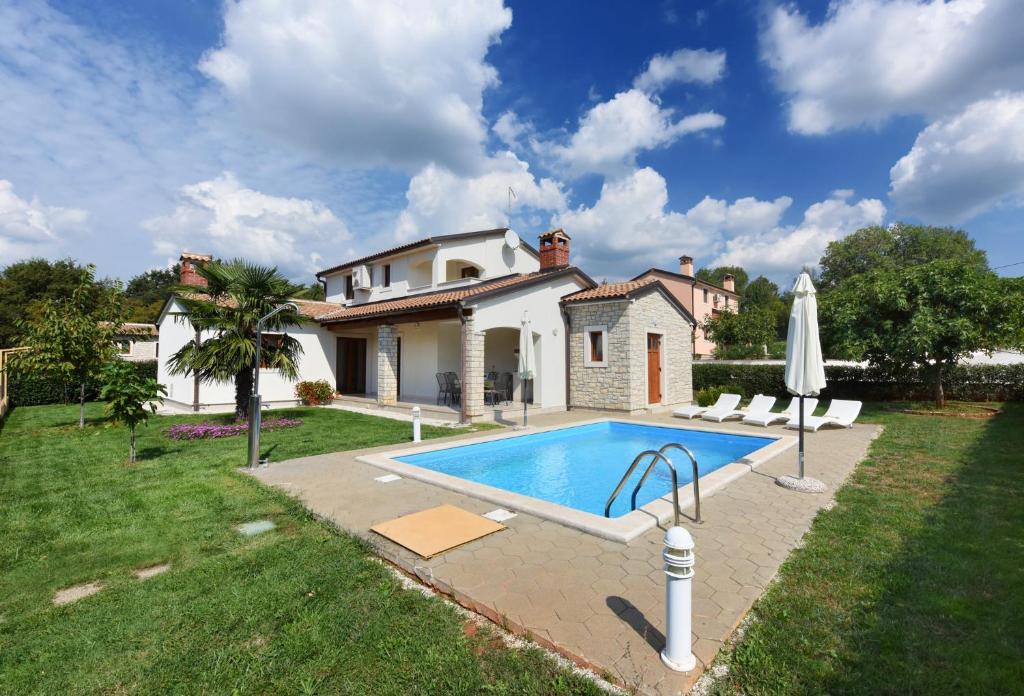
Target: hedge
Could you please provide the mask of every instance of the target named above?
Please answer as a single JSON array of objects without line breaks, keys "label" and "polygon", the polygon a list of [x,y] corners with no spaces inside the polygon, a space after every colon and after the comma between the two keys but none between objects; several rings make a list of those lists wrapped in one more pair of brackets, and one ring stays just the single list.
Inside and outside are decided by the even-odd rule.
[{"label": "hedge", "polygon": [[[20,375],[12,371],[9,382],[9,392],[12,405],[23,406],[77,402],[79,385],[75,383],[64,384],[61,380]],[[157,378],[157,360],[131,362],[145,377]],[[98,400],[102,383],[97,377],[86,382],[86,400]]]},{"label": "hedge", "polygon": [[[915,370],[901,373],[898,377],[877,368],[842,365],[825,367],[827,385],[820,397],[826,399],[840,398],[868,401],[929,400],[932,396],[932,390],[923,371]],[[948,371],[943,380],[946,399],[969,401],[995,401],[1024,400],[1024,364],[1008,365],[959,365]],[[758,393],[780,397],[788,396],[784,384],[784,365],[759,364],[720,364],[695,362],[693,366],[693,391],[729,384],[741,388],[746,398]]]}]

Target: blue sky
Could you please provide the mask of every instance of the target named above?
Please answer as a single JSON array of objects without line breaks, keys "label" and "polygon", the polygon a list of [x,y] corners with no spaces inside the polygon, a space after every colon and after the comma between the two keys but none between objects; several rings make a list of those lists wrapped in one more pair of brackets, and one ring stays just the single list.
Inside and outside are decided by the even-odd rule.
[{"label": "blue sky", "polygon": [[625,278],[654,265],[673,268],[680,253],[694,255],[699,265],[735,263],[783,282],[820,255],[826,244],[862,226],[902,220],[963,226],[988,253],[994,267],[1024,260],[1024,16],[1015,0],[855,0],[792,3],[682,0],[645,3],[506,3],[490,0],[364,5],[343,0],[208,2],[13,2],[0,10],[0,265],[34,254],[96,263],[101,274],[125,277],[173,261],[182,248],[276,264],[295,277],[410,238],[505,225],[507,187],[517,191],[511,225],[525,237],[561,225],[574,237],[573,260],[597,277]]}]

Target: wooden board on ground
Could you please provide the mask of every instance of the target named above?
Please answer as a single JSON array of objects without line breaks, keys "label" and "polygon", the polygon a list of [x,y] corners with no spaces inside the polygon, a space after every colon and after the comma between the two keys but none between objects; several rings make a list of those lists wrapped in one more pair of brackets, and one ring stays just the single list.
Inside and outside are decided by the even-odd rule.
[{"label": "wooden board on ground", "polygon": [[371,530],[412,551],[425,559],[504,529],[503,525],[452,505],[446,504],[374,525]]}]

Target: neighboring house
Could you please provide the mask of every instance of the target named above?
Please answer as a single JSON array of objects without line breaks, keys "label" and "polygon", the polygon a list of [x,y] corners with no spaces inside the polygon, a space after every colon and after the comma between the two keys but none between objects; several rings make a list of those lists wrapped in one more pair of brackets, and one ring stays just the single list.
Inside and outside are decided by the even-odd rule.
[{"label": "neighboring house", "polygon": [[158,359],[159,343],[158,329],[155,324],[126,322],[121,324],[114,338],[114,342],[118,357],[125,360],[135,362],[150,361]]},{"label": "neighboring house", "polygon": [[723,311],[738,311],[740,296],[735,290],[735,278],[731,275],[725,275],[722,288],[697,278],[694,274],[693,258],[682,255],[679,260],[679,272],[653,268],[633,278],[634,281],[650,278],[655,278],[661,281],[682,305],[698,321],[694,333],[693,354],[699,358],[709,358],[714,356],[715,344],[706,338],[701,326],[706,319]]},{"label": "neighboring house", "polygon": [[[535,378],[525,386],[526,400],[538,408],[595,407],[632,411],[690,400],[690,362],[693,318],[660,280],[599,287],[585,272],[569,264],[570,236],[560,229],[541,235],[537,250],[504,228],[426,238],[331,267],[316,274],[325,287],[325,302],[298,301],[304,322],[289,332],[304,348],[299,369],[302,380],[326,379],[344,396],[371,397],[382,407],[402,403],[434,403],[438,395],[438,373],[456,372],[462,384],[461,418],[472,422],[494,413],[484,402],[484,381],[487,372],[513,373],[513,400],[521,400],[524,388],[517,375],[519,337],[523,316],[529,317],[536,363]],[[194,336],[194,330],[175,316],[183,309],[172,296],[161,312],[159,378],[168,388],[168,400],[182,405],[217,406],[234,403],[233,384],[196,385],[193,379],[168,375],[166,360]],[[265,403],[294,403],[294,384],[268,368],[261,373],[260,386]],[[604,332],[599,350],[603,366],[588,362],[583,353],[583,332],[597,314]],[[207,255],[183,254],[181,275],[196,284],[194,266],[211,260]],[[576,383],[593,385],[574,391]],[[653,386],[644,393],[648,378]]]}]

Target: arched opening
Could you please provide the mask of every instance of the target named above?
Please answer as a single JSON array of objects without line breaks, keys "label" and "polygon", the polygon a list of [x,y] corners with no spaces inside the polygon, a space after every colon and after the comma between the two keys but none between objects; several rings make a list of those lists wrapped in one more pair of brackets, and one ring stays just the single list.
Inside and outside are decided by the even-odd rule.
[{"label": "arched opening", "polygon": [[448,282],[468,278],[477,278],[481,277],[483,271],[482,267],[472,262],[461,259],[453,259],[447,261],[445,265],[445,274],[444,281]]}]

